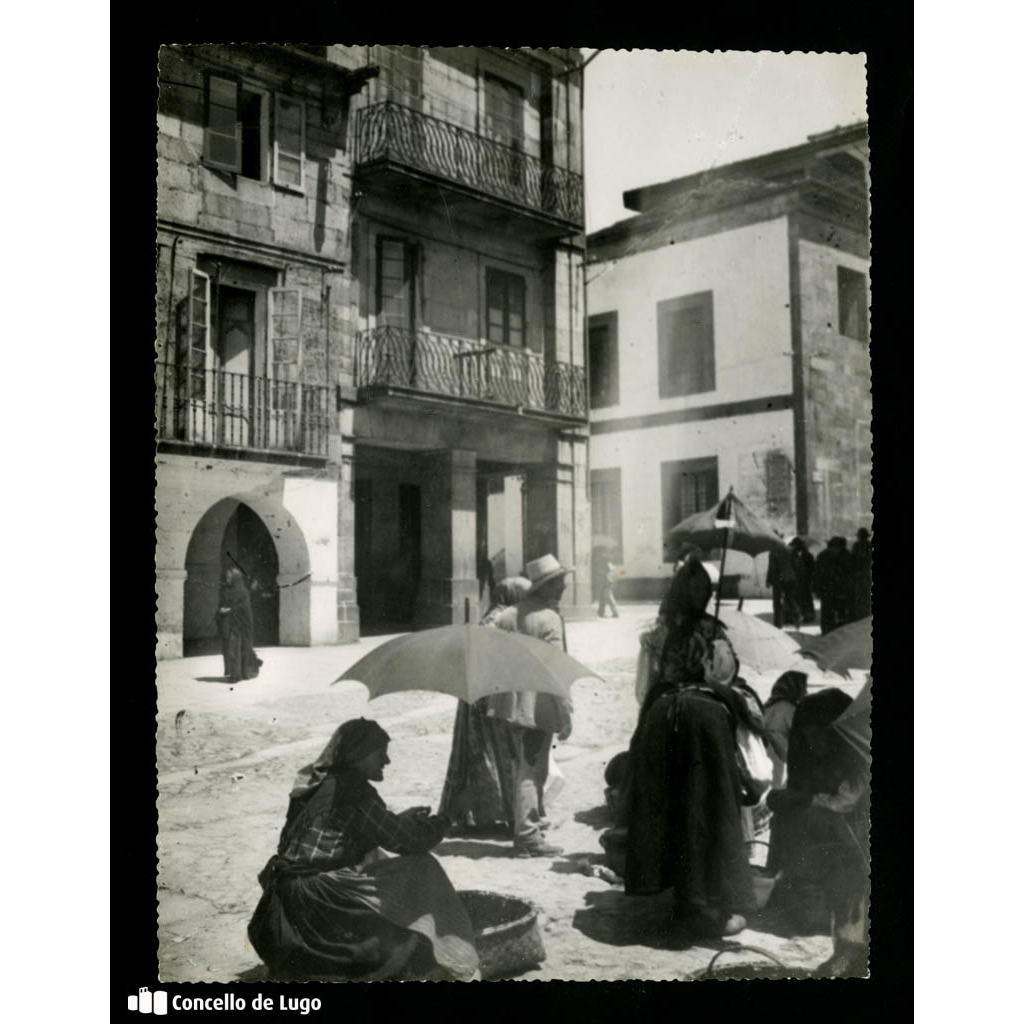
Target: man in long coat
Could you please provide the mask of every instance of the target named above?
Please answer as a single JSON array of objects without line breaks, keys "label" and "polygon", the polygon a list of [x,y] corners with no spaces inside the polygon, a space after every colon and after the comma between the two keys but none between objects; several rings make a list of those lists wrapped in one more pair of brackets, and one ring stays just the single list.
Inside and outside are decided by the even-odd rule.
[{"label": "man in long coat", "polygon": [[[561,848],[548,844],[541,834],[542,796],[553,738],[568,739],[572,727],[570,703],[553,695],[531,692],[500,693],[488,698],[489,715],[510,722],[513,726],[515,766],[514,849],[520,857],[554,856],[562,852]],[[503,611],[493,623],[498,628],[531,636],[564,648],[564,625],[559,610],[559,602],[566,585],[565,578],[573,570],[562,567],[553,555],[548,554],[526,564],[526,575],[531,583],[531,590],[518,604]]]}]

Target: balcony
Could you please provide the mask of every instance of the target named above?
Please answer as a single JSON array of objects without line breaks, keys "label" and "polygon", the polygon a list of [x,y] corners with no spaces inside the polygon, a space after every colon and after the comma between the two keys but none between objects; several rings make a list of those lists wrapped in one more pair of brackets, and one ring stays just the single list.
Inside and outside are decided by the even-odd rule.
[{"label": "balcony", "polygon": [[274,380],[218,370],[194,369],[162,362],[157,364],[156,385],[156,417],[158,438],[216,447],[290,453],[324,458],[328,455],[329,415],[329,387]]},{"label": "balcony", "polygon": [[475,193],[508,203],[576,232],[584,227],[583,177],[551,165],[460,127],[391,102],[384,102],[360,110],[357,115],[355,135],[355,164],[358,171],[373,166],[394,168],[441,179]]},{"label": "balcony", "polygon": [[361,389],[394,389],[582,420],[586,418],[586,382],[583,368],[561,363],[547,362],[543,356],[531,351],[429,332],[390,327],[379,327],[357,335],[356,386]]}]

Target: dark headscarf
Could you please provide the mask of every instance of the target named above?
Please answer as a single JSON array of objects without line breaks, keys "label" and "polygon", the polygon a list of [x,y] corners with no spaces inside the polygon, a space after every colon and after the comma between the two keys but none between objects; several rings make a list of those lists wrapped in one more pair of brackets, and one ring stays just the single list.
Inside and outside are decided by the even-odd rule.
[{"label": "dark headscarf", "polygon": [[855,773],[857,766],[852,763],[855,756],[851,749],[836,731],[828,728],[852,702],[852,697],[837,688],[827,688],[804,698],[796,708],[790,733],[787,756],[787,787],[811,793],[834,793],[842,781]]},{"label": "dark headscarf", "polygon": [[292,798],[300,798],[307,795],[321,783],[328,774],[339,772],[355,764],[370,753],[387,745],[391,738],[376,721],[360,718],[347,721],[338,727],[325,748],[314,762],[300,770],[290,794]]},{"label": "dark headscarf", "polygon": [[776,703],[787,702],[797,705],[806,696],[808,678],[806,673],[791,670],[786,672],[778,678],[773,687],[765,706],[766,710]]}]

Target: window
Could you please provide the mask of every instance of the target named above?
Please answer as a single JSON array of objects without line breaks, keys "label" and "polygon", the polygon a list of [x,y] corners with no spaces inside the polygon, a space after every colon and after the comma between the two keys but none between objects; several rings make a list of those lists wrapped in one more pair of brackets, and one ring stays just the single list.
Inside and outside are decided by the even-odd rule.
[{"label": "window", "polygon": [[273,144],[270,129],[270,95],[267,91],[244,84],[235,78],[207,73],[206,122],[204,137],[204,162],[210,166],[259,181],[273,180],[275,184],[293,191],[304,192],[305,106],[303,102],[279,95],[275,96]]},{"label": "window", "polygon": [[522,152],[524,135],[524,93],[520,86],[488,73],[484,80],[484,109],[486,134],[501,144]]},{"label": "window", "polygon": [[617,405],[619,401],[617,329],[617,312],[610,312],[590,317],[588,323],[588,341],[590,380],[590,404],[593,409]]},{"label": "window", "polygon": [[274,156],[274,183],[289,189],[300,192],[304,191],[304,158],[305,108],[303,103],[278,94],[275,99]]},{"label": "window", "polygon": [[868,311],[866,275],[843,267],[838,267],[839,330],[842,335],[861,341],[868,341]]},{"label": "window", "polygon": [[414,251],[411,245],[402,239],[378,237],[377,244],[377,312],[379,325],[410,329],[414,328]]},{"label": "window", "polygon": [[663,515],[663,534],[688,516],[708,509],[719,501],[717,457],[702,458],[661,463],[661,480]]},{"label": "window", "polygon": [[607,546],[621,551],[622,542],[621,491],[621,470],[617,468],[592,470],[590,474],[591,498],[592,542],[594,546]]},{"label": "window", "polygon": [[765,464],[767,513],[778,516],[788,516],[791,511],[790,487],[791,469],[790,460],[784,452],[776,451],[767,453]]},{"label": "window", "polygon": [[671,397],[713,391],[715,387],[715,370],[712,292],[708,291],[660,302],[657,306],[657,317],[659,360],[659,397]]},{"label": "window", "polygon": [[204,135],[204,158],[207,163],[220,169],[238,173],[241,168],[241,125],[239,116],[240,100],[240,84],[235,80],[208,73],[206,96],[206,123]]},{"label": "window", "polygon": [[525,347],[525,280],[520,276],[488,268],[486,282],[487,310],[487,338],[490,343],[519,347]]}]

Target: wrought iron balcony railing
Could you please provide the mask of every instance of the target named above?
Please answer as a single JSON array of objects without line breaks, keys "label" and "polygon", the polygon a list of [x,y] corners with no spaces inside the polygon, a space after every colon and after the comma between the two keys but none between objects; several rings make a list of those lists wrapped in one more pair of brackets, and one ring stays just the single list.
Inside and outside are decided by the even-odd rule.
[{"label": "wrought iron balcony railing", "polygon": [[488,195],[507,200],[581,228],[584,223],[583,182],[580,175],[544,163],[540,160],[453,124],[390,102],[384,102],[360,110],[357,114],[355,160],[357,166],[382,161],[402,165],[470,187]]},{"label": "wrought iron balcony railing", "polygon": [[195,369],[159,362],[156,375],[156,416],[158,437],[226,447],[290,452],[319,456],[328,455],[329,413],[329,387],[274,380],[219,370]]},{"label": "wrought iron balcony railing", "polygon": [[547,412],[580,419],[586,418],[585,374],[582,367],[549,362],[535,352],[473,340],[421,331],[385,326],[358,333],[357,340],[356,385],[360,388],[379,386],[400,388],[432,395],[483,401],[502,406]]}]

